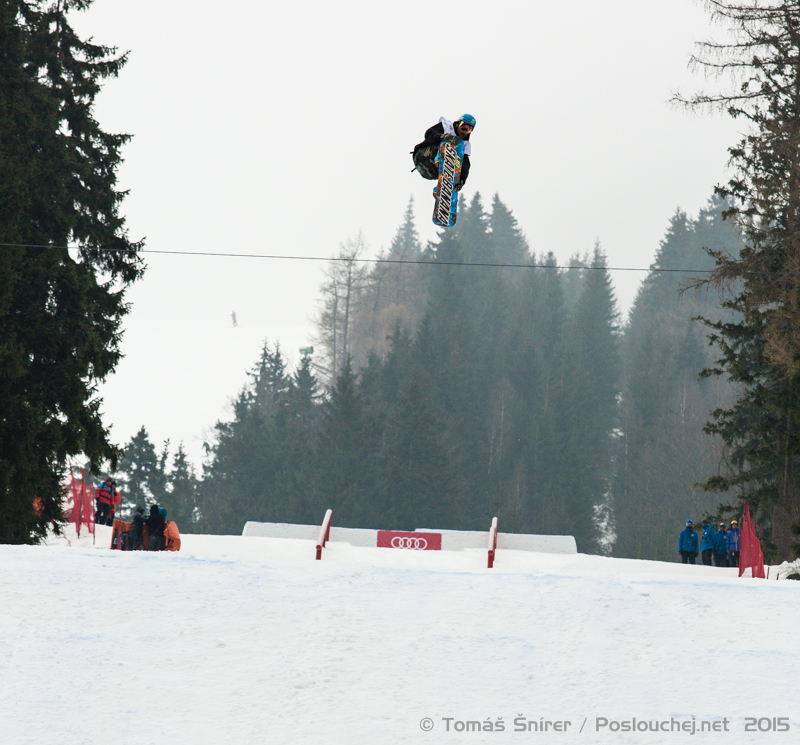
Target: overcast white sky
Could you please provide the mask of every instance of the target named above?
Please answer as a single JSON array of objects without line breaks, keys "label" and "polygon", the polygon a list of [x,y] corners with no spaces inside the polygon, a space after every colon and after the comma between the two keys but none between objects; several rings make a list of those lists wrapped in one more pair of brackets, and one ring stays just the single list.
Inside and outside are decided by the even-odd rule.
[{"label": "overcast white sky", "polygon": [[[677,90],[695,90],[708,84],[686,66],[695,42],[715,33],[701,4],[690,0],[576,0],[560,3],[525,0],[398,1],[244,0],[96,0],[88,12],[72,16],[74,27],[96,41],[130,51],[130,62],[100,95],[95,113],[105,131],[133,133],[120,170],[120,186],[131,191],[123,206],[131,239],[146,238],[147,249],[331,257],[344,240],[362,231],[374,255],[390,244],[412,194],[422,240],[435,238],[430,183],[411,173],[410,149],[442,114],[452,119],[467,111],[477,118],[467,199],[478,190],[488,208],[496,192],[514,213],[536,253],[552,250],[562,263],[600,240],[612,267],[648,267],[676,207],[695,215],[726,175],[727,148],[738,140],[738,124],[718,115],[696,116],[674,109],[668,99]],[[151,255],[145,277],[128,293],[134,309],[125,321],[124,361],[101,390],[114,439],[123,444],[144,424],[155,442],[183,442],[197,464],[215,421],[228,417],[228,401],[241,389],[265,339],[279,341],[292,364],[313,335],[312,322],[325,262]],[[644,273],[613,273],[621,309],[626,313]]]}]

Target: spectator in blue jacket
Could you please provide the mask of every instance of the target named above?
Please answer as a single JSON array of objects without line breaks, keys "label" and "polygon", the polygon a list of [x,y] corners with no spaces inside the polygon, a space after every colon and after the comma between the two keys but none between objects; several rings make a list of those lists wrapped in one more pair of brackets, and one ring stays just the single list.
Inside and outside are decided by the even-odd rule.
[{"label": "spectator in blue jacket", "polygon": [[727,553],[726,532],[726,527],[724,523],[720,523],[719,530],[715,533],[714,542],[714,564],[718,567],[728,567]]},{"label": "spectator in blue jacket", "polygon": [[736,520],[731,520],[731,526],[726,535],[726,544],[728,555],[729,566],[734,567],[739,567],[740,545],[740,531]]},{"label": "spectator in blue jacket", "polygon": [[695,564],[695,560],[698,553],[698,539],[697,534],[694,530],[692,520],[687,520],[685,529],[680,533],[678,551],[682,559],[682,563],[686,563]]},{"label": "spectator in blue jacket", "polygon": [[707,520],[702,520],[702,536],[700,550],[702,554],[702,561],[704,565],[711,566],[714,549],[715,532]]}]

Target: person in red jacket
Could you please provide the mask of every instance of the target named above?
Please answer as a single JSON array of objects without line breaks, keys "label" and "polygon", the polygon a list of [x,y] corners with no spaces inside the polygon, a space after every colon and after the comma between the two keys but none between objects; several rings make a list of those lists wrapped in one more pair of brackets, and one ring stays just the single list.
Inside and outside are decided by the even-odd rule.
[{"label": "person in red jacket", "polygon": [[96,506],[96,511],[95,520],[96,524],[112,526],[116,505],[121,502],[121,497],[116,488],[116,483],[112,478],[108,478],[95,490]]}]

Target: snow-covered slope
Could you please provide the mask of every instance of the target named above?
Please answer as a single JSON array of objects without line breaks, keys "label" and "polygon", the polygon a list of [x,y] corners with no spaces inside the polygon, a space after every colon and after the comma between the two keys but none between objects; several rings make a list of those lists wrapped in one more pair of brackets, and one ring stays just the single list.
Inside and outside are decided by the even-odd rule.
[{"label": "snow-covered slope", "polygon": [[[485,551],[413,552],[329,544],[322,561],[313,561],[313,543],[299,540],[185,535],[181,553],[111,553],[105,532],[97,542],[57,539],[42,547],[0,547],[0,742],[6,745],[36,744],[227,745],[263,743],[344,744],[553,742],[558,743],[792,743],[800,736],[800,703],[791,693],[800,673],[797,637],[800,583],[739,579],[733,570],[595,557],[498,551],[495,569],[485,569]],[[660,731],[625,732],[646,722]],[[691,734],[692,723],[719,731]],[[764,727],[783,727],[782,716],[790,732],[764,732]],[[528,731],[530,721],[548,731]]]}]

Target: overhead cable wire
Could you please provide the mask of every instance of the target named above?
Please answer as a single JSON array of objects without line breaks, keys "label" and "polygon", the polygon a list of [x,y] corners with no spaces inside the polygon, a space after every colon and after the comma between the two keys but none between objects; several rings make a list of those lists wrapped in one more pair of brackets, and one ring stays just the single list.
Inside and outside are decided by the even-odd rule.
[{"label": "overhead cable wire", "polygon": [[[266,254],[252,254],[194,251],[176,251],[152,249],[135,249],[137,254],[148,254],[182,256],[198,256],[211,257],[309,261],[322,262],[342,262],[411,265],[456,266],[526,269],[591,270],[666,273],[706,274],[711,273],[712,269],[695,269],[640,267],[617,267],[582,265],[521,264],[509,263],[450,261],[344,257],[330,257]],[[75,250],[88,249],[110,251],[121,251],[127,249],[113,248],[106,248],[98,246],[62,246],[52,245],[0,243],[0,247]]]},{"label": "overhead cable wire", "polygon": [[[365,263],[409,265],[462,266],[501,268],[574,270],[593,270],[697,274],[702,273],[711,273],[713,269],[696,269],[641,267],[617,267],[584,265],[522,264],[508,263],[452,261],[346,257],[331,257],[267,254],[252,254],[196,251],[176,251],[152,249],[135,249],[138,254],[149,254],[183,256],[198,256],[232,258],[252,258],[259,259]],[[24,244],[0,243],[0,247],[37,248],[71,250],[91,249],[95,250],[118,251],[127,250],[122,248],[94,246],[60,246],[48,244]]]}]

